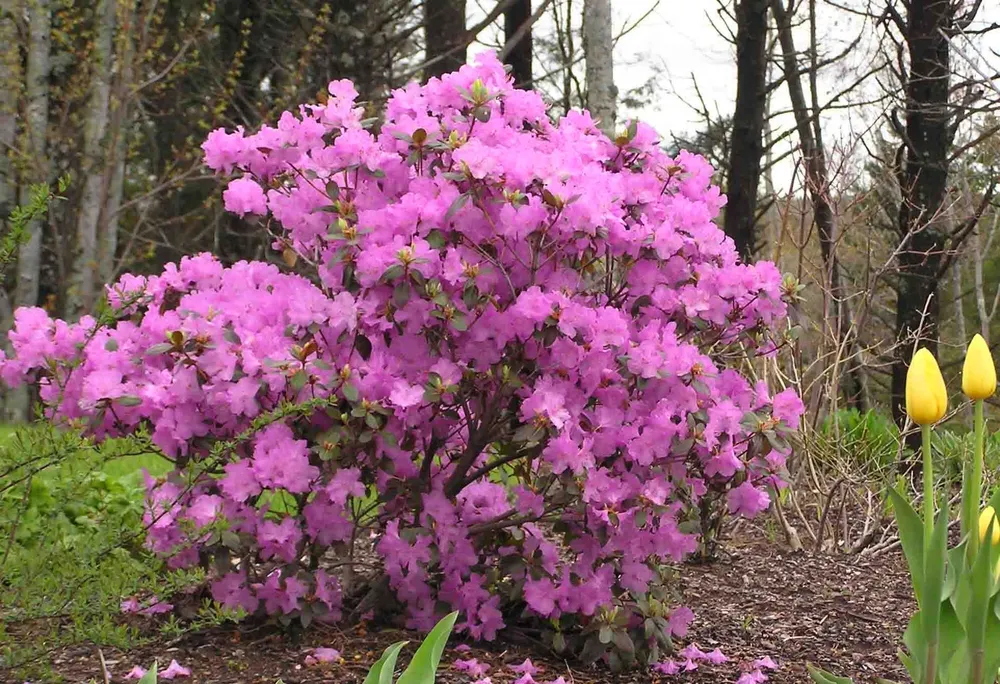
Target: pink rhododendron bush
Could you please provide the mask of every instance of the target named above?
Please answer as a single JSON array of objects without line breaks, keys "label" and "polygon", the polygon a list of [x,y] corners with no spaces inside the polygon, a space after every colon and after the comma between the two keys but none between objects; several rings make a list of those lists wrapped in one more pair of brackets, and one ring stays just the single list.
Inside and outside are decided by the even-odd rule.
[{"label": "pink rhododendron bush", "polygon": [[270,234],[283,263],[221,263],[208,254],[186,258],[153,277],[125,276],[107,291],[112,313],[67,324],[38,309],[21,309],[10,335],[15,352],[1,367],[7,384],[36,380],[52,418],[88,428],[97,439],[148,428],[153,442],[177,464],[173,473],[148,487],[148,545],[178,568],[201,564],[210,570],[212,598],[228,607],[290,619],[337,619],[369,590],[376,593],[360,609],[404,614],[409,627],[428,629],[447,609],[461,610],[459,629],[488,640],[507,624],[535,619],[552,630],[557,648],[587,647],[595,658],[610,641],[623,652],[655,653],[685,627],[691,611],[672,605],[660,586],[660,566],[697,550],[705,502],[716,502],[737,516],[765,511],[784,467],[785,440],[803,407],[791,391],[773,393],[746,375],[754,358],[776,352],[786,309],[780,275],[772,263],[740,264],[731,241],[712,222],[724,201],[703,158],[665,155],[652,129],[634,122],[614,141],[601,134],[584,111],[551,122],[538,94],[516,90],[495,57],[483,56],[459,72],[393,92],[380,123],[364,121],[350,82],[332,82],[326,104],[304,106],[257,132],[215,130],[203,145],[208,167],[233,177],[223,195],[227,210],[256,219]]}]

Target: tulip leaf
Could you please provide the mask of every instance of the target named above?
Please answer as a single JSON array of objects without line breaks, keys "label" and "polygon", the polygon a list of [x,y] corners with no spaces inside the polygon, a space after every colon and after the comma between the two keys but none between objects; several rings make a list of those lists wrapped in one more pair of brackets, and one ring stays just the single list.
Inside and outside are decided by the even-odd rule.
[{"label": "tulip leaf", "polygon": [[409,665],[397,681],[397,684],[435,684],[435,675],[447,642],[458,616],[458,612],[453,612],[441,620],[428,635],[418,649]]},{"label": "tulip leaf", "polygon": [[815,667],[807,663],[807,671],[813,681],[817,684],[853,684],[853,680],[847,677],[837,676]]},{"label": "tulip leaf", "polygon": [[1000,488],[997,488],[992,495],[989,501],[988,506],[993,507],[995,511],[1000,511]]},{"label": "tulip leaf", "polygon": [[987,612],[987,626],[985,640],[986,647],[984,653],[984,673],[997,672],[1000,668],[1000,636],[1000,619],[997,618],[996,611],[1000,606],[1000,602],[994,598],[992,607]]},{"label": "tulip leaf", "polygon": [[150,669],[140,678],[138,684],[157,684],[158,677],[157,672],[157,664],[154,662]]},{"label": "tulip leaf", "polygon": [[392,684],[392,678],[394,673],[396,661],[401,650],[408,642],[404,641],[400,641],[386,648],[380,659],[374,664],[364,680],[363,684]]},{"label": "tulip leaf", "polygon": [[922,681],[922,670],[919,664],[909,655],[901,649],[897,652],[898,657],[903,664],[910,676],[911,681],[916,682]]},{"label": "tulip leaf", "polygon": [[924,583],[922,600],[918,597],[924,624],[925,647],[937,647],[943,594],[944,590],[947,550],[948,515],[946,507],[940,511],[931,538],[930,546],[925,550]]},{"label": "tulip leaf", "polygon": [[941,605],[939,629],[939,637],[938,654],[939,672],[943,672],[945,666],[950,660],[961,657],[961,651],[966,643],[966,633],[953,607],[950,602],[946,602]]},{"label": "tulip leaf", "polygon": [[908,671],[913,682],[922,682],[924,679],[923,675],[925,667],[926,649],[926,642],[923,627],[923,616],[919,610],[912,617],[903,635],[903,642],[907,650],[905,654],[901,649],[898,656]]},{"label": "tulip leaf", "polygon": [[919,602],[922,595],[924,569],[923,526],[921,521],[908,501],[897,491],[893,488],[888,488],[888,496],[894,509],[901,543],[910,571],[915,593]]}]

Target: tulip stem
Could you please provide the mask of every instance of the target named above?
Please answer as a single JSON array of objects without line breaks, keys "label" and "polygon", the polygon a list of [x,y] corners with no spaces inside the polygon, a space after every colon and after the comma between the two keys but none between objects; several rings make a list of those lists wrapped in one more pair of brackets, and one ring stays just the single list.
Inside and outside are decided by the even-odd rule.
[{"label": "tulip stem", "polygon": [[974,450],[968,496],[967,508],[969,544],[970,550],[970,562],[974,559],[978,551],[979,537],[977,526],[978,512],[981,505],[982,474],[984,455],[984,401],[980,399],[974,402]]},{"label": "tulip stem", "polygon": [[934,508],[933,469],[931,447],[931,425],[921,425],[922,439],[923,467],[923,487],[925,516],[924,525],[924,552],[927,553],[931,545],[934,526]]}]

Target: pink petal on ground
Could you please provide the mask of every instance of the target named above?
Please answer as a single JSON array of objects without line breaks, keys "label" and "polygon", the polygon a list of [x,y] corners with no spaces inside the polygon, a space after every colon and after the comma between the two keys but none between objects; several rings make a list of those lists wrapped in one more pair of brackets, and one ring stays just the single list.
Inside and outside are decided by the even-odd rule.
[{"label": "pink petal on ground", "polygon": [[120,605],[120,609],[122,613],[135,613],[139,612],[140,608],[139,602],[134,598],[130,598],[121,601]]},{"label": "pink petal on ground", "polygon": [[533,675],[539,673],[539,668],[532,663],[530,659],[527,659],[519,665],[512,665],[508,667],[515,673]]},{"label": "pink petal on ground", "polygon": [[127,680],[135,679],[137,680],[142,678],[146,673],[148,671],[140,666],[134,666],[123,678]]},{"label": "pink petal on ground", "polygon": [[178,677],[188,677],[192,674],[189,669],[182,666],[175,660],[172,660],[166,670],[159,674],[159,679],[167,679],[171,680]]},{"label": "pink petal on ground", "polygon": [[759,659],[758,659],[753,662],[753,668],[779,669],[777,663],[769,656],[765,656]]}]

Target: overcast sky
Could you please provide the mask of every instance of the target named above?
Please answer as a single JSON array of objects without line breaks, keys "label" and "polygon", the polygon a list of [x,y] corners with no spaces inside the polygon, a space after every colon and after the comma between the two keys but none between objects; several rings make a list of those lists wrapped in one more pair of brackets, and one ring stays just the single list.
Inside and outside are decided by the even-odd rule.
[{"label": "overcast sky", "polygon": [[[635,115],[654,126],[666,140],[673,134],[690,133],[702,127],[700,116],[690,105],[698,105],[698,91],[713,114],[730,115],[733,109],[736,87],[735,49],[712,26],[727,30],[716,0],[612,0],[616,35],[649,12],[648,16],[618,42],[615,51],[615,80],[621,91],[646,83],[655,65],[664,76],[658,82],[659,91],[651,104],[637,112],[624,111],[622,115]],[[870,66],[882,34],[872,26],[820,0],[818,30],[821,51],[829,55],[843,50],[860,36],[860,41],[843,62],[824,71],[820,84],[821,100],[825,100],[854,80]],[[831,147],[856,139],[880,119],[881,109],[873,106],[828,115],[824,120],[824,132]],[[989,53],[991,49],[1000,54],[1000,33],[1000,29],[987,39],[978,39],[978,50],[994,73],[1000,70],[1000,56]],[[985,0],[973,29],[1000,20],[1000,0]],[[867,87],[851,96],[854,102],[863,101],[879,92],[879,85],[870,78]],[[788,100],[783,87],[772,98],[772,112],[788,110]],[[796,32],[796,46],[800,51],[807,46],[808,34],[804,27]],[[474,14],[493,4],[494,0],[475,0],[469,3]],[[790,115],[777,117],[774,124],[777,130],[794,125]],[[862,8],[868,0],[838,0],[839,4]],[[961,56],[953,54],[953,65],[969,70]],[[970,57],[976,56],[961,37],[956,41]],[[786,149],[795,143],[794,135],[784,142]],[[539,31],[551,30],[551,26],[539,25]],[[881,0],[870,1],[881,7]]]}]

